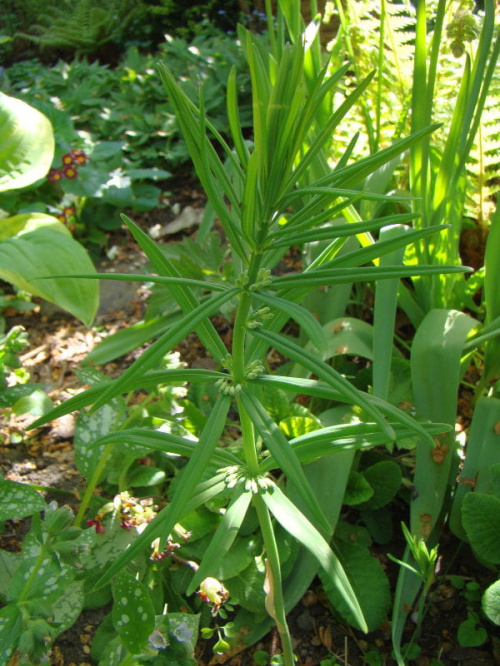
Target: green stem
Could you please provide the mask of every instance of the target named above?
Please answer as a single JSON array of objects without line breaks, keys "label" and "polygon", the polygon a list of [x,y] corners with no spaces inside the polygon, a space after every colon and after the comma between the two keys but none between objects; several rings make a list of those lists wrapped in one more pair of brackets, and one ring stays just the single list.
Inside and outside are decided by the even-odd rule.
[{"label": "green stem", "polygon": [[106,446],[100,459],[88,483],[78,512],[75,518],[74,525],[75,527],[79,527],[87,509],[96,486],[108,460],[113,448],[114,443],[111,443]]},{"label": "green stem", "polygon": [[268,567],[267,574],[267,581],[270,587],[268,594],[268,599],[272,599],[272,610],[267,607],[276,624],[280,636],[283,652],[284,662],[285,666],[294,666],[296,662],[294,656],[291,638],[286,618],[286,614],[282,588],[281,566],[280,565],[279,552],[270,515],[266,505],[260,495],[256,494],[253,498],[253,503],[256,509],[263,538]]},{"label": "green stem", "polygon": [[40,569],[45,559],[46,555],[46,543],[41,548],[39,555],[35,563],[32,571],[24,587],[21,595],[19,599],[18,603],[24,602],[28,595],[30,589],[34,581],[37,577]]}]

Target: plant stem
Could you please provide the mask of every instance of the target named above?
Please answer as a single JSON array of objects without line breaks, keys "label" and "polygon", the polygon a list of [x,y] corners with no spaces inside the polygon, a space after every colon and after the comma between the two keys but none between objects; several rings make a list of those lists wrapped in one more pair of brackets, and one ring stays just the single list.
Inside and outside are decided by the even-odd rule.
[{"label": "plant stem", "polygon": [[[253,498],[253,503],[257,512],[267,558],[267,575],[266,580],[271,588],[267,591],[266,608],[275,621],[281,641],[285,666],[295,666],[295,661],[290,633],[287,622],[282,587],[281,571],[278,548],[270,515],[261,495],[257,494]],[[267,604],[270,600],[272,608]]]},{"label": "plant stem", "polygon": [[80,506],[74,522],[74,527],[79,527],[87,509],[96,486],[109,457],[115,444],[111,443],[106,446],[100,459],[88,483]]}]

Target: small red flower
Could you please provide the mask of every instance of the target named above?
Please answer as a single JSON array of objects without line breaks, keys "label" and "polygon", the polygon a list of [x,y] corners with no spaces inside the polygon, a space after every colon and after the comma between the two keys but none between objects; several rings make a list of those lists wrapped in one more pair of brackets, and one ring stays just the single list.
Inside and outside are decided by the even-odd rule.
[{"label": "small red flower", "polygon": [[88,157],[87,156],[83,150],[75,149],[71,150],[71,155],[73,159],[73,161],[79,164],[84,164],[88,161]]},{"label": "small red flower", "polygon": [[64,176],[63,172],[59,169],[51,169],[48,174],[48,178],[49,182],[54,183],[60,181]]},{"label": "small red flower", "polygon": [[67,206],[63,208],[63,213],[66,217],[75,215],[76,210],[74,206]]},{"label": "small red flower", "polygon": [[75,161],[73,155],[70,153],[66,154],[62,157],[62,164],[65,166],[71,165]]},{"label": "small red flower", "polygon": [[69,179],[74,179],[78,176],[78,172],[75,168],[71,166],[68,166],[64,168],[64,176]]},{"label": "small red flower", "polygon": [[95,526],[95,532],[101,534],[105,533],[105,529],[101,522],[97,520],[87,520],[86,524],[89,527]]},{"label": "small red flower", "polygon": [[61,213],[57,215],[57,219],[64,224],[67,220],[65,215]]}]

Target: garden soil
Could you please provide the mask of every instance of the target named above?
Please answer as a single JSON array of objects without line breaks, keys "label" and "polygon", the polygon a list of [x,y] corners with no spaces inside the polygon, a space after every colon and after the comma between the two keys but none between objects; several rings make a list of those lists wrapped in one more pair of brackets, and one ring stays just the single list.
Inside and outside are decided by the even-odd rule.
[{"label": "garden soil", "polygon": [[[23,365],[31,374],[32,381],[44,383],[50,398],[56,403],[66,400],[80,390],[80,383],[74,372],[90,350],[105,336],[139,321],[143,316],[148,293],[136,283],[104,281],[102,285],[101,307],[94,326],[90,329],[56,308],[42,302],[31,313],[5,312],[8,326],[23,325],[29,336],[29,346],[22,356]],[[458,625],[467,618],[469,603],[463,594],[454,588],[447,577],[453,574],[478,583],[483,589],[495,579],[495,574],[479,566],[466,546],[445,535],[440,553],[438,578],[432,594],[432,601],[423,625],[423,633],[418,642],[422,652],[410,663],[416,666],[433,666],[433,659],[439,659],[444,666],[492,666],[500,663],[500,633],[489,624],[487,641],[479,647],[460,647],[456,638]],[[77,508],[83,482],[75,466],[72,442],[76,415],[68,415],[35,431],[26,430],[34,417],[25,416],[15,417],[7,413],[0,414],[2,437],[0,444],[1,473],[8,479],[43,486],[45,498]],[[389,618],[379,630],[366,636],[349,628],[332,611],[318,581],[314,582],[290,616],[290,626],[300,666],[314,666],[333,656],[343,666],[392,666]],[[51,662],[52,666],[93,666],[89,648],[96,630],[109,608],[83,611],[76,624],[58,638],[52,651]],[[108,248],[113,248],[112,259],[104,258],[97,268],[102,272],[140,272],[146,264],[145,259],[124,228],[110,236]],[[276,632],[272,632],[257,645],[225,661],[214,659],[208,642],[201,639],[197,647],[197,659],[200,666],[223,663],[233,666],[248,666],[255,663],[252,656],[256,650],[265,650],[270,656],[279,653],[279,641]],[[0,540],[0,547],[13,551],[19,550],[30,521],[8,521]],[[399,566],[389,559],[388,554],[401,556],[404,544],[400,540],[373,550],[394,585]],[[203,196],[189,180],[168,203],[179,205],[181,211],[189,207],[195,210],[203,206]],[[187,364],[204,364],[202,347],[194,334],[177,347]],[[145,227],[166,227],[175,219],[170,207],[135,220]],[[101,367],[104,374],[117,377],[140,354],[139,350]],[[183,234],[196,232],[197,218],[195,214],[193,225],[165,238],[166,242],[180,240]],[[468,422],[469,400],[466,392],[460,396],[464,425]],[[220,317],[213,322],[224,335],[230,335],[230,324]],[[395,506],[394,525],[406,517],[404,506]],[[409,618],[404,640],[409,641],[416,627]]]}]

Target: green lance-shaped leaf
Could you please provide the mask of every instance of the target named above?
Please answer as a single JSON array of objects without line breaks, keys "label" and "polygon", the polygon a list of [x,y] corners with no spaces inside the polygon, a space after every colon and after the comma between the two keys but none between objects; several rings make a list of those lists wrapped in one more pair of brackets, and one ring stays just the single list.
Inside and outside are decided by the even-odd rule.
[{"label": "green lance-shaped leaf", "polygon": [[323,328],[311,313],[305,308],[291,301],[279,297],[271,293],[261,292],[258,291],[253,293],[255,298],[271,308],[272,311],[279,310],[287,314],[299,324],[315,346],[320,350],[324,349],[328,343]]},{"label": "green lance-shaped leaf", "polygon": [[[271,386],[295,393],[304,393],[312,396],[334,401],[344,401],[350,404],[358,404],[355,396],[350,401],[339,391],[320,381],[293,377],[266,375],[259,375],[253,382]],[[364,394],[365,399],[372,403],[375,408],[379,409],[381,413],[391,418],[398,423],[407,427],[409,431],[424,438],[431,446],[435,443],[429,433],[442,433],[453,429],[451,425],[442,423],[432,424],[422,424],[398,408],[375,396],[368,394]],[[393,442],[394,433],[385,434]],[[439,430],[428,430],[435,427]]]},{"label": "green lance-shaped leaf", "polygon": [[[458,386],[461,375],[461,357],[465,340],[469,332],[478,322],[461,312],[440,309],[430,311],[419,327],[414,338],[411,355],[411,372],[415,403],[418,416],[429,421],[448,423],[451,427],[455,423]],[[414,479],[416,494],[411,506],[411,521],[412,533],[427,537],[435,525],[441,510],[450,478],[450,471],[457,473],[451,468],[455,443],[454,433],[450,431],[431,448],[423,441],[417,442],[416,453],[416,469]]]},{"label": "green lance-shaped leaf", "polygon": [[204,554],[199,568],[188,587],[187,594],[192,594],[200,584],[203,579],[214,574],[213,572],[219,568],[221,562],[233,544],[246,514],[252,498],[252,493],[241,489],[232,499],[218,527],[216,532]]},{"label": "green lance-shaped leaf", "polygon": [[449,519],[450,527],[455,534],[464,540],[465,535],[462,523],[462,504],[464,499],[473,489],[479,493],[493,493],[495,489],[494,479],[492,473],[492,465],[500,465],[500,435],[497,431],[497,425],[500,421],[500,400],[492,397],[483,397],[478,400],[475,408],[466,447],[466,454],[458,478]]},{"label": "green lance-shaped leaf", "polygon": [[277,334],[267,330],[258,329],[253,332],[255,336],[260,337],[293,360],[307,368],[311,373],[315,374],[334,388],[351,403],[357,404],[370,414],[388,436],[394,439],[394,433],[380,412],[366,397],[363,393],[355,388],[343,377],[330,366],[319,360],[312,354],[283,336]]},{"label": "green lance-shaped leaf", "polygon": [[131,382],[135,382],[138,377],[142,376],[149,370],[160,363],[165,354],[186,337],[192,330],[196,329],[197,325],[219,309],[222,305],[238,293],[239,289],[234,288],[221,295],[215,296],[193,310],[178,323],[174,325],[147,349],[136,362],[117,379],[100,397],[96,402],[93,409],[100,407],[108,400],[121,393],[131,390]]},{"label": "green lance-shaped leaf", "polygon": [[44,177],[48,171],[52,162],[54,153],[54,137],[51,123],[42,113],[20,100],[6,95],[0,92],[0,192],[12,189],[17,189],[25,187]]},{"label": "green lance-shaped leaf", "polygon": [[241,394],[241,399],[259,434],[280,467],[290,480],[295,485],[311,516],[317,523],[321,530],[328,534],[331,530],[331,526],[326,518],[297,458],[295,453],[277,424],[271,418],[257,398],[244,388]]},{"label": "green lance-shaped leaf", "polygon": [[[65,227],[53,217],[39,213],[17,216],[6,220],[5,224],[9,225],[9,234],[13,229],[17,235],[3,238],[0,243],[0,278],[13,284],[20,289],[54,303],[63,308],[88,325],[93,321],[99,305],[99,296],[98,283],[91,280],[71,280],[55,278],[56,273],[78,274],[82,273],[89,274],[96,272],[86,252]],[[2,225],[4,221],[0,220],[0,238],[2,238]]]},{"label": "green lance-shaped leaf", "polygon": [[146,644],[155,627],[155,610],[146,586],[139,581],[135,577],[122,570],[113,583],[113,596],[114,600],[112,614],[113,623],[120,637],[123,644],[131,654],[138,654]]},{"label": "green lance-shaped leaf", "polygon": [[[202,382],[215,381],[226,376],[222,373],[204,369],[186,368],[170,369],[158,371],[151,371],[139,377],[130,385],[129,390],[154,388],[162,384],[190,382]],[[79,410],[92,404],[109,388],[113,386],[114,381],[106,381],[96,386],[94,386],[62,403],[40,418],[35,421],[30,425],[31,429],[37,428],[53,420],[71,412]]]},{"label": "green lance-shaped leaf", "polygon": [[[131,220],[123,215],[122,218],[132,234],[150,261],[154,270],[162,276],[177,278],[182,277],[175,266],[166,257],[155,242]],[[210,321],[201,321],[198,327],[199,337],[208,350],[216,360],[222,361],[228,352]],[[171,285],[170,290],[173,296],[185,314],[194,310],[199,303],[188,287]]]},{"label": "green lance-shaped leaf", "polygon": [[[91,447],[103,446],[109,443],[114,443],[124,445],[140,446],[151,450],[155,450],[190,457],[197,446],[197,442],[167,432],[155,431],[150,431],[138,428],[134,429],[119,430],[96,440],[92,443]],[[236,456],[225,449],[215,450],[212,460],[217,464],[221,466],[240,465],[242,461]]]},{"label": "green lance-shaped leaf", "polygon": [[266,492],[262,494],[262,498],[278,522],[293,536],[315,556],[328,579],[341,593],[346,604],[362,631],[367,631],[367,624],[353,588],[346,572],[343,568],[339,560],[323,537],[304,515],[298,509],[276,486],[272,492]]},{"label": "green lance-shaped leaf", "polygon": [[[119,571],[143,549],[150,546],[153,540],[158,537],[165,541],[175,525],[186,514],[198,483],[212,457],[225,426],[227,413],[231,402],[231,396],[220,396],[217,400],[201,434],[199,441],[183,471],[182,483],[178,485],[170,503],[163,509],[159,513],[132,545],[115,560],[98,582],[99,587],[105,585]],[[219,481],[213,480],[214,485]]]}]

